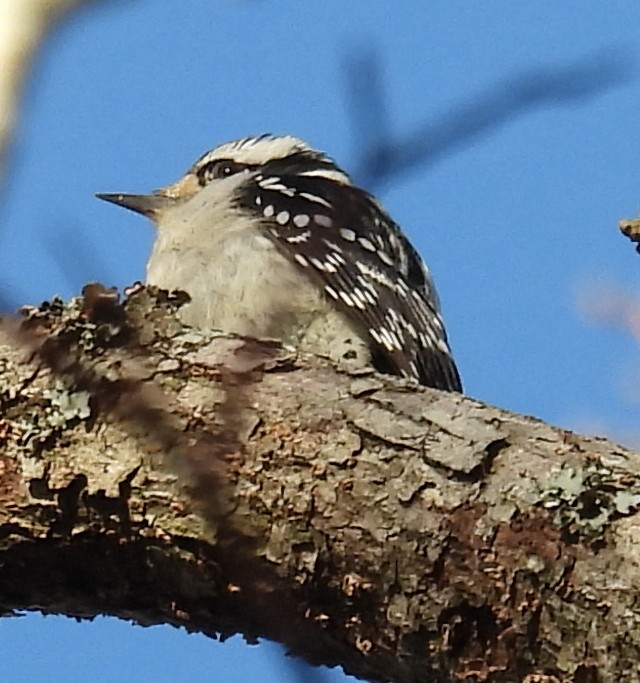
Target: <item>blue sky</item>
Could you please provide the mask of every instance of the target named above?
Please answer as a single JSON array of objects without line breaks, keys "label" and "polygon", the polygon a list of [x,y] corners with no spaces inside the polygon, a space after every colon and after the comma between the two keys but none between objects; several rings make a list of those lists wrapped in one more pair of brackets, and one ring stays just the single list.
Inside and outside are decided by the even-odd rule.
[{"label": "blue sky", "polygon": [[[58,30],[34,68],[0,215],[0,296],[14,306],[60,294],[71,297],[88,279],[121,286],[141,277],[153,230],[143,219],[93,198],[96,191],[146,191],[174,180],[205,150],[225,140],[260,132],[293,133],[328,152],[350,171],[360,168],[359,148],[368,131],[357,130],[351,111],[345,66],[353,55],[373,48],[381,68],[391,132],[399,137],[432,123],[434,133],[503,88],[507,99],[520,76],[543,68],[549,77],[563,74],[573,65],[611,64],[618,74],[607,85],[594,80],[592,95],[533,107],[447,149],[444,154],[378,188],[380,197],[426,259],[436,277],[449,333],[467,394],[572,429],[605,434],[637,444],[637,400],[632,387],[640,372],[637,343],[625,329],[594,324],[582,311],[611,290],[635,300],[640,283],[640,258],[616,229],[618,219],[638,215],[640,148],[640,57],[637,46],[640,3],[538,0],[534,3],[438,1],[326,0],[319,2],[248,0],[148,0],[98,3]],[[9,653],[14,667],[4,681],[77,680],[169,681],[288,680],[282,657],[273,646],[247,647],[237,640],[222,645],[169,628],[141,629],[105,618],[89,624],[34,615],[0,622],[0,657],[6,667]]]}]

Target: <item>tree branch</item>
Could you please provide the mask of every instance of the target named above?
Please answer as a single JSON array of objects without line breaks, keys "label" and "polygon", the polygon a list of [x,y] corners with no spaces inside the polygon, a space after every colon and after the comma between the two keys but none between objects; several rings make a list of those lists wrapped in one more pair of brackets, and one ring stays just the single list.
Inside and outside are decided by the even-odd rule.
[{"label": "tree branch", "polygon": [[210,335],[183,328],[175,317],[176,298],[151,289],[138,289],[121,307],[113,294],[94,287],[80,301],[27,310],[23,322],[5,321],[0,333],[0,611],[33,609],[86,617],[107,613],[144,624],[169,623],[223,638],[235,633],[278,640],[311,662],[343,666],[347,672],[376,681],[572,681],[639,680],[640,628],[638,624],[640,464],[636,455],[603,440],[592,440],[472,400],[371,373],[348,374],[317,358],[300,357],[272,343]]},{"label": "tree branch", "polygon": [[37,52],[41,47],[44,40],[61,19],[73,11],[90,4],[96,0],[3,0],[0,4],[0,89],[0,184],[4,181],[6,161],[16,122],[18,118],[20,98],[29,69]]}]

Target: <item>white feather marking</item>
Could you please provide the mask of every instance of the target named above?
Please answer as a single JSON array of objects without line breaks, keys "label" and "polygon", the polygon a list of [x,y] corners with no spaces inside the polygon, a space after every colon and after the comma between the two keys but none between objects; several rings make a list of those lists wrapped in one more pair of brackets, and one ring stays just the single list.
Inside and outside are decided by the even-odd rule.
[{"label": "white feather marking", "polygon": [[296,214],[293,218],[293,222],[296,227],[303,228],[308,225],[310,221],[310,217],[306,214]]},{"label": "white feather marking", "polygon": [[365,249],[371,252],[375,252],[376,251],[376,247],[374,246],[372,242],[365,237],[360,237],[358,240],[361,246]]},{"label": "white feather marking", "polygon": [[356,233],[354,230],[347,228],[341,228],[339,232],[342,238],[350,242],[354,242],[356,239]]},{"label": "white feather marking", "polygon": [[331,203],[319,196],[310,193],[304,192],[299,192],[299,196],[310,201],[324,206],[328,208],[332,208]]},{"label": "white feather marking", "polygon": [[394,264],[393,259],[385,252],[381,250],[378,250],[378,256],[386,265],[393,266]]},{"label": "white feather marking", "polygon": [[378,332],[375,328],[369,328],[369,332],[374,339],[376,341],[380,344],[382,344],[382,340]]},{"label": "white feather marking", "polygon": [[355,305],[353,300],[349,294],[341,290],[339,293],[340,298],[349,306],[352,307]]},{"label": "white feather marking", "polygon": [[304,232],[297,234],[292,235],[286,238],[287,242],[294,244],[306,242],[311,235],[310,231],[304,231]]},{"label": "white feather marking", "polygon": [[315,214],[313,218],[315,223],[321,227],[330,228],[333,224],[333,220],[328,216],[321,214]]}]

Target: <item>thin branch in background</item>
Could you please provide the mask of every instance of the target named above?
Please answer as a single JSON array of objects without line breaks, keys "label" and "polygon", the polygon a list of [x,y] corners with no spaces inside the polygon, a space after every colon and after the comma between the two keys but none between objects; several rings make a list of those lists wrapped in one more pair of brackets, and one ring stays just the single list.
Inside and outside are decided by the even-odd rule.
[{"label": "thin branch in background", "polygon": [[381,86],[382,80],[381,59],[371,48],[358,59],[351,58],[347,65],[347,100],[352,117],[353,135],[357,148],[365,150],[355,164],[354,178],[369,189],[394,181],[402,174],[433,163],[439,158],[483,135],[536,108],[557,105],[567,106],[629,82],[634,64],[628,54],[618,50],[610,50],[592,55],[565,66],[554,66],[526,71],[504,81],[458,105],[433,123],[425,123],[403,135],[393,136],[386,112],[386,105]]},{"label": "thin branch in background", "polygon": [[110,268],[108,262],[103,256],[103,252],[98,248],[96,240],[87,226],[73,225],[65,222],[46,230],[42,230],[44,243],[51,258],[52,263],[57,267],[62,275],[67,286],[73,291],[78,291],[85,283],[97,281],[108,281]]},{"label": "thin branch in background", "polygon": [[[110,280],[108,264],[92,242],[88,232],[80,229],[74,229],[66,223],[51,230],[42,230],[42,241],[47,250],[52,265],[56,265],[60,273],[59,282],[63,283],[63,287],[75,294],[85,283]],[[41,302],[35,299],[24,289],[17,289],[9,274],[4,277],[0,276],[0,314],[13,314],[21,307],[28,303],[36,305]]]},{"label": "thin branch in background", "polygon": [[[330,683],[330,680],[327,669],[317,667],[308,664],[305,660],[298,658],[289,658],[287,661],[288,667],[294,679],[301,683]],[[342,672],[345,677],[348,675]]]},{"label": "thin branch in background", "polygon": [[389,98],[385,88],[384,67],[381,55],[375,48],[369,47],[365,49],[352,51],[346,58],[343,71],[346,79],[347,104],[356,142],[364,154],[359,164],[362,170],[355,174],[360,178],[364,169],[386,169],[389,161],[383,157],[388,152],[388,143],[393,137],[388,109]]}]

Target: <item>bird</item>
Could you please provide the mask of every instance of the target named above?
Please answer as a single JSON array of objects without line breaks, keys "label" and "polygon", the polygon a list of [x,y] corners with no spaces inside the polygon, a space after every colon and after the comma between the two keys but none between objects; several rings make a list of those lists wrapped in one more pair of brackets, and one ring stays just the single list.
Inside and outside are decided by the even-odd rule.
[{"label": "bird", "polygon": [[155,238],[146,269],[146,283],[163,289],[187,291],[191,301],[180,311],[183,323],[199,328],[213,328],[237,335],[276,339],[306,352],[324,356],[354,368],[372,367],[380,372],[417,380],[418,384],[453,392],[463,392],[444,326],[438,295],[431,275],[407,237],[374,196],[356,185],[333,159],[294,136],[264,134],[226,142],[203,154],[177,182],[147,194],[99,193],[97,197],[147,217],[155,224]]}]

